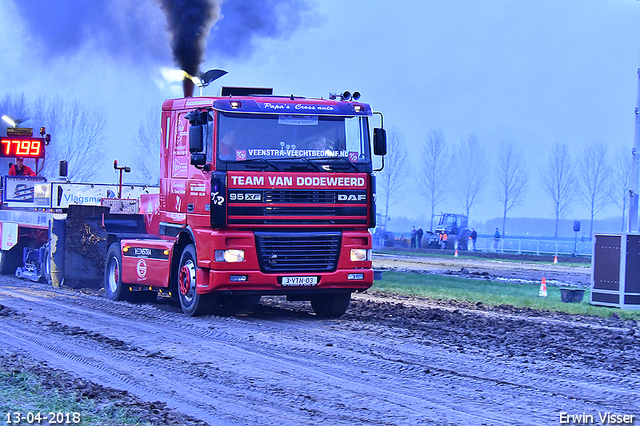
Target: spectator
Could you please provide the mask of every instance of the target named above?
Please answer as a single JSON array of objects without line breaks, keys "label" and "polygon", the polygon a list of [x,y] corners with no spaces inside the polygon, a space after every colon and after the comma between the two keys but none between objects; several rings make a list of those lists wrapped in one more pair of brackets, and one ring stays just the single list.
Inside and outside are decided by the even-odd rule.
[{"label": "spectator", "polygon": [[424,233],[421,227],[419,227],[416,233],[417,241],[417,248],[421,248],[421,244],[422,238]]},{"label": "spectator", "polygon": [[501,237],[499,231],[497,227],[494,234],[494,248],[497,252],[498,250],[498,245]]},{"label": "spectator", "polygon": [[11,166],[9,170],[9,175],[14,176],[26,176],[35,177],[36,173],[32,169],[27,166],[23,165],[24,157],[16,157],[16,164]]},{"label": "spectator", "polygon": [[446,248],[446,244],[448,237],[446,232],[444,232],[439,235],[441,247],[442,250]]},{"label": "spectator", "polygon": [[472,232],[471,233],[470,238],[472,241],[473,247],[473,251],[476,251],[477,233],[475,229],[476,228],[472,228]]},{"label": "spectator", "polygon": [[417,231],[415,227],[416,226],[413,226],[410,234],[411,236],[411,248],[416,248],[416,241]]},{"label": "spectator", "polygon": [[377,246],[383,246],[384,244],[384,233],[382,229],[383,228],[377,227],[375,228],[374,237],[374,244]]}]

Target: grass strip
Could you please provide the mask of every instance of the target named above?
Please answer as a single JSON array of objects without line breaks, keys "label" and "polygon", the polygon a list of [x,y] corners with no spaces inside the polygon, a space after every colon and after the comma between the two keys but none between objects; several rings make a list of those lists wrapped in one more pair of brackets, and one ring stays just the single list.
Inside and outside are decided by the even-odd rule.
[{"label": "grass strip", "polygon": [[[32,372],[27,368],[5,365],[0,367],[0,413],[3,417],[0,423],[16,425],[41,424],[75,424],[85,426],[119,425],[126,426],[151,426],[151,423],[142,421],[125,406],[114,403],[104,403],[100,404],[76,391],[72,391],[51,386],[51,377]],[[37,413],[42,413],[41,417],[32,418]],[[15,413],[19,413],[24,419],[20,419]],[[54,423],[49,423],[52,418]]]},{"label": "grass strip", "polygon": [[436,299],[464,301],[474,303],[480,302],[489,306],[509,305],[519,308],[529,308],[533,309],[596,316],[606,318],[616,314],[623,319],[640,319],[640,312],[636,311],[589,305],[590,289],[585,290],[584,298],[582,303],[562,303],[560,295],[560,288],[548,285],[548,297],[542,297],[538,296],[540,284],[517,283],[476,279],[469,279],[428,274],[424,274],[384,271],[382,280],[375,280],[372,290],[418,296]]}]

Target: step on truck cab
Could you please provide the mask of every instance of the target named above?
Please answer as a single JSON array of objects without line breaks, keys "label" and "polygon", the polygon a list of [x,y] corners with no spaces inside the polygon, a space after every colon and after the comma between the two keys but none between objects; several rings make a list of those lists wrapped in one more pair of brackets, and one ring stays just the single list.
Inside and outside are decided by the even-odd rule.
[{"label": "step on truck cab", "polygon": [[146,235],[111,240],[105,267],[106,295],[113,300],[125,299],[138,290],[153,296],[158,291],[167,292],[179,300],[184,312],[189,315],[208,314],[225,305],[256,303],[262,295],[286,295],[288,300],[308,300],[318,316],[340,316],[347,310],[352,292],[367,290],[374,283],[371,256],[372,238],[368,228],[375,228],[375,183],[372,155],[386,155],[386,135],[381,127],[370,137],[371,108],[347,92],[332,99],[309,99],[292,96],[282,97],[265,94],[264,89],[224,88],[221,97],[191,97],[164,101],[162,113],[162,144],[160,152],[160,192],[141,196],[141,209],[147,228]]}]

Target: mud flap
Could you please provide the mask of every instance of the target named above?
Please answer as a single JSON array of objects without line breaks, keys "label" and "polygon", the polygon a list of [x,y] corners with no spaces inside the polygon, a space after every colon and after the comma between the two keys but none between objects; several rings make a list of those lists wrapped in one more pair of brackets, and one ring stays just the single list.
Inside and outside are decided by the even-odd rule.
[{"label": "mud flap", "polygon": [[65,229],[64,272],[64,283],[66,287],[77,288],[85,287],[96,288],[101,287],[103,282],[105,261],[107,250],[107,233],[104,226],[104,215],[109,212],[107,207],[70,205],[68,211]]}]

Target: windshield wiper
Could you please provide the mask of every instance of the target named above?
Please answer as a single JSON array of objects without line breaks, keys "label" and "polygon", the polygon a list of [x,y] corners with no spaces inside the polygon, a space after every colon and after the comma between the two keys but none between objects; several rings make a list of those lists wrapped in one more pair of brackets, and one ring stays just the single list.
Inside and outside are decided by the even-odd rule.
[{"label": "windshield wiper", "polygon": [[[252,159],[248,159],[244,160],[236,161],[236,163],[243,163],[246,168],[259,168],[264,171],[268,166],[272,166],[276,171],[283,171],[277,164],[272,161],[261,158],[254,158]],[[254,162],[259,162],[263,163],[259,165],[253,164],[249,164]]]},{"label": "windshield wiper", "polygon": [[[296,156],[292,157],[285,157],[274,159],[279,161],[296,160],[300,159],[302,160],[313,167],[318,171],[321,172],[325,171],[321,166],[314,162],[309,159],[310,158],[299,156]],[[295,168],[295,164],[289,167],[291,168]]]},{"label": "windshield wiper", "polygon": [[[350,168],[356,169],[354,170],[359,171],[361,170],[356,166],[356,164],[347,158],[345,157],[327,157],[329,158],[325,158],[325,160],[342,160],[340,161],[345,162],[351,167],[345,168],[347,169],[342,168],[338,168],[338,170],[347,170]],[[333,165],[332,169],[336,169],[335,165],[334,167]]]}]

